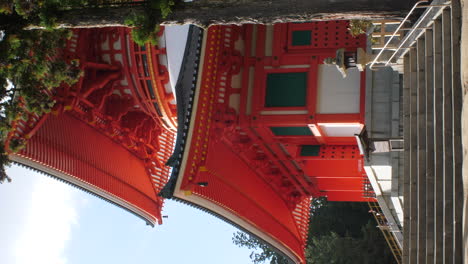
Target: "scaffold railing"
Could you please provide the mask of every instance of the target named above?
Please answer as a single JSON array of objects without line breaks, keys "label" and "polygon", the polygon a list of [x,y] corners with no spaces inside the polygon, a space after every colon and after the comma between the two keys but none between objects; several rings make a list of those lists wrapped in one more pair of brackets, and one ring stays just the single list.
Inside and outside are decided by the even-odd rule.
[{"label": "scaffold railing", "polygon": [[[438,16],[442,10],[451,4],[451,1],[441,0],[433,0],[430,4],[422,5],[424,3],[428,3],[430,0],[419,0],[413,7],[407,15],[401,22],[397,28],[376,56],[370,65],[370,69],[374,69],[375,65],[379,60],[384,52],[390,50],[389,45],[396,36],[400,36],[400,31],[407,31],[403,38],[402,37],[395,49],[392,48],[393,51],[390,57],[385,59],[384,66],[388,66],[394,62],[391,61],[397,60],[407,52],[413,44],[423,33],[428,26],[433,23],[434,18]],[[416,9],[426,9],[424,13],[419,18],[414,25],[408,28],[403,28],[403,25],[408,22],[410,17]]]},{"label": "scaffold railing", "polygon": [[[413,7],[407,15],[401,22],[397,28],[383,47],[379,52],[370,65],[369,69],[373,69],[374,64],[376,64],[381,55],[385,52],[392,41],[401,29],[403,25],[407,22],[409,18],[416,9],[423,3],[427,3],[429,1],[427,0],[419,0]],[[386,63],[385,65],[387,65],[391,59],[389,59]],[[397,48],[400,50],[401,46]],[[392,57],[393,59],[393,54]]]},{"label": "scaffold railing", "polygon": [[378,202],[369,201],[368,203],[370,210],[369,212],[372,213],[378,225],[377,226],[381,231],[393,255],[395,259],[398,264],[402,263],[402,251],[396,240],[396,239],[393,233],[393,230],[385,216],[382,211],[378,203]]}]

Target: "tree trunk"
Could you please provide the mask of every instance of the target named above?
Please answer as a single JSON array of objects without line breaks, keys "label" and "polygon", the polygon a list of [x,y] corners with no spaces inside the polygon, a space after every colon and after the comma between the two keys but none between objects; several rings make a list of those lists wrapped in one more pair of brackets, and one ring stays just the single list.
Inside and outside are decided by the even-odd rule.
[{"label": "tree trunk", "polygon": [[[235,24],[256,23],[269,24],[281,22],[291,22],[344,19],[374,19],[403,17],[417,0],[199,0],[194,2],[179,3],[173,8],[173,12],[165,19],[156,22],[163,24],[193,24],[205,27],[216,24]],[[145,6],[134,6],[130,7],[117,7],[100,9],[96,8],[71,10],[65,11],[62,19],[58,21],[59,27],[99,27],[124,26],[124,19],[132,13],[139,14],[145,12]]]}]

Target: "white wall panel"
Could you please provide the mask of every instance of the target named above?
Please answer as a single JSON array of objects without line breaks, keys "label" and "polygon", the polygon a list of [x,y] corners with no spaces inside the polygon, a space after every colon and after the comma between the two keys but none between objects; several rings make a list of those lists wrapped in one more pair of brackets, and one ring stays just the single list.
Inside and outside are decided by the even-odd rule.
[{"label": "white wall panel", "polygon": [[357,68],[352,68],[348,69],[346,78],[343,78],[341,74],[334,65],[319,65],[318,71],[317,102],[317,113],[325,114],[348,113],[359,113],[360,109],[360,73]]}]

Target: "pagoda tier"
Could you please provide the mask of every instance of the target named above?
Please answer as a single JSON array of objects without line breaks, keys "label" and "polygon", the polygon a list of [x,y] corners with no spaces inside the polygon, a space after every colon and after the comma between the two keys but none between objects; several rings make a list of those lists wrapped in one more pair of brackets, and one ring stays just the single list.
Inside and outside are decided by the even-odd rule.
[{"label": "pagoda tier", "polygon": [[355,135],[360,133],[364,127],[364,115],[365,73],[355,68],[348,68],[345,79],[334,65],[323,65],[324,58],[336,56],[337,49],[344,49],[345,57],[353,57],[359,48],[366,48],[365,34],[355,38],[348,33],[348,21],[328,21],[322,22],[279,24],[273,26],[255,25],[233,26],[212,26],[203,35],[199,34],[191,37],[200,39],[189,44],[186,53],[185,66],[194,68],[196,75],[179,76],[178,111],[186,113],[179,121],[178,139],[172,161],[174,168],[171,179],[162,193],[165,197],[173,197],[207,210],[270,244],[296,263],[305,263],[304,249],[307,238],[310,202],[312,197],[326,197],[331,201],[368,201],[372,195],[363,167],[363,158],[356,144]]},{"label": "pagoda tier", "polygon": [[140,47],[132,42],[128,29],[122,28],[76,29],[64,52],[69,61],[74,60],[78,62],[84,74],[76,84],[71,87],[64,85],[51,92],[56,103],[51,113],[40,116],[31,113],[27,121],[14,122],[15,132],[10,134],[9,140],[27,140],[26,147],[18,153],[10,155],[12,160],[54,176],[97,195],[140,216],[150,224],[161,223],[162,198],[158,197],[158,193],[167,181],[171,169],[164,164],[172,153],[177,124],[175,100],[170,85],[165,51],[164,28],[160,33],[160,46],[147,46]]}]

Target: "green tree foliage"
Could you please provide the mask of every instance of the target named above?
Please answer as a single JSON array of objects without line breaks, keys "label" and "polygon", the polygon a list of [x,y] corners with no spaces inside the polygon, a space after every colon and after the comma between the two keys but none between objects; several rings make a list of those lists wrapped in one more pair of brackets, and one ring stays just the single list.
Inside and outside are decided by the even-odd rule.
[{"label": "green tree foliage", "polygon": [[0,43],[0,176],[0,183],[12,180],[5,174],[5,168],[10,162],[6,151],[6,147],[15,153],[24,146],[24,140],[16,139],[9,141],[9,145],[5,146],[7,137],[14,129],[13,124],[21,119],[26,120],[28,113],[35,113],[39,116],[50,111],[55,103],[51,97],[52,89],[63,84],[73,85],[81,74],[78,65],[78,60],[67,63],[61,53],[70,34],[68,30],[51,29],[43,30],[24,30],[23,28],[31,17],[38,17],[42,14],[42,8],[46,1],[25,1],[19,0],[3,2],[0,2],[0,30],[1,34]]},{"label": "green tree foliage", "polygon": [[375,225],[374,221],[370,220],[367,224],[361,228],[361,235],[358,237],[353,237],[349,235],[340,236],[335,232],[331,231],[327,234],[311,238],[311,240],[306,249],[306,258],[308,264],[324,264],[326,263],[347,264],[361,263],[366,264],[395,263],[395,261],[382,235]]},{"label": "green tree foliage", "polygon": [[354,37],[356,37],[362,34],[368,34],[371,32],[367,32],[374,27],[372,21],[366,20],[352,20],[350,21],[349,30],[350,34]]},{"label": "green tree foliage", "polygon": [[[39,116],[50,111],[55,103],[51,97],[53,89],[63,84],[73,85],[81,75],[79,68],[79,61],[75,60],[66,62],[61,52],[65,46],[67,38],[71,36],[71,31],[62,29],[55,29],[57,19],[67,10],[85,8],[108,8],[114,6],[135,5],[134,1],[127,0],[0,0],[0,183],[12,180],[5,174],[5,167],[10,163],[6,149],[16,152],[24,146],[24,140],[12,140],[5,146],[7,137],[13,130],[13,124],[18,120],[27,118],[28,113],[35,113]],[[159,27],[156,23],[160,17],[164,18],[171,13],[171,9],[175,4],[174,0],[149,0],[139,3],[147,6],[145,13],[138,15],[134,14],[127,18],[127,24],[133,28],[132,36],[138,44],[142,45],[148,42],[156,44]],[[40,30],[25,30],[26,26],[31,24],[40,25],[46,29]]]},{"label": "green tree foliage", "polygon": [[157,35],[160,29],[160,25],[154,22],[156,21],[160,21],[160,18],[165,18],[172,12],[172,8],[177,3],[173,0],[151,0],[147,3],[148,7],[147,12],[140,14],[133,13],[125,20],[125,24],[133,28],[132,33],[132,38],[137,44],[142,45],[149,42],[153,45],[157,45]]},{"label": "green tree foliage", "polygon": [[159,31],[160,27],[159,25],[154,23],[156,19],[154,13],[147,12],[140,15],[133,13],[125,20],[125,24],[133,28],[131,34],[133,41],[142,46],[149,42],[153,45],[157,45],[157,35]]},{"label": "green tree foliage", "polygon": [[235,232],[232,239],[234,244],[240,247],[245,247],[251,250],[250,258],[254,264],[264,263],[265,261],[269,261],[270,264],[289,264],[286,258],[279,254],[266,244],[254,237],[242,232]]},{"label": "green tree foliage", "polygon": [[35,1],[25,0],[0,0],[0,13],[7,14],[18,14],[24,21],[23,26],[27,24],[37,24],[46,28],[51,29],[55,27],[58,19],[62,17],[64,11],[83,8],[109,8],[117,6],[133,6],[137,4],[146,6],[144,13],[132,13],[124,19],[126,25],[133,28],[132,35],[134,41],[140,45],[150,42],[154,45],[157,44],[157,34],[160,28],[157,22],[171,14],[173,8],[180,0],[149,0],[135,3],[133,0],[39,0]]},{"label": "green tree foliage", "polygon": [[[382,263],[396,263],[380,231],[376,226],[375,221],[368,212],[368,207],[366,203],[327,202],[324,198],[313,199],[311,207],[311,215],[307,245],[306,250],[306,260],[308,264],[334,264],[361,263],[365,264]],[[247,248],[252,250],[250,257],[255,264],[263,263],[267,262],[277,264],[288,263],[286,259],[274,251],[268,246],[254,237],[241,232],[234,233],[233,241],[236,245]],[[277,261],[280,257],[282,262]]]},{"label": "green tree foliage", "polygon": [[[328,244],[335,245],[335,249],[331,251],[331,257],[343,259],[360,260],[352,263],[394,263],[395,261],[380,230],[376,227],[377,224],[370,213],[367,203],[335,202],[328,202],[324,201],[321,207],[311,215],[309,230],[307,248],[308,261],[315,264],[322,263],[349,263],[347,262],[327,262],[327,260],[320,262],[324,254],[319,249]],[[351,251],[343,249],[343,245],[350,245],[353,250]]]},{"label": "green tree foliage", "polygon": [[363,263],[362,259],[365,253],[359,251],[361,250],[359,241],[351,237],[342,237],[334,232],[329,232],[331,233],[318,237],[312,238],[313,246],[309,245],[306,250],[306,259],[309,264],[315,264],[328,263],[332,264]]},{"label": "green tree foliage", "polygon": [[328,202],[323,200],[322,205],[318,210],[314,211],[313,215],[310,220],[309,237],[309,243],[311,238],[327,235],[332,231],[341,236],[361,237],[361,227],[366,225],[369,220],[373,220],[371,215],[368,212],[368,207],[366,203],[333,202]]},{"label": "green tree foliage", "polygon": [[[66,62],[61,52],[71,34],[70,30],[55,29],[57,21],[64,11],[83,8],[108,8],[115,6],[135,5],[134,1],[129,0],[0,0],[0,183],[12,180],[5,174],[5,167],[10,163],[6,149],[16,152],[24,146],[24,140],[12,140],[5,146],[7,137],[13,130],[13,124],[20,119],[26,119],[29,113],[35,113],[39,116],[50,111],[55,103],[51,96],[53,89],[63,84],[72,85],[78,80],[81,74],[78,60]],[[156,23],[160,17],[164,18],[171,13],[171,9],[175,4],[174,0],[150,0],[139,3],[147,6],[145,14],[134,14],[127,18],[127,25],[134,28],[132,35],[136,42],[141,45],[149,42],[156,44],[159,27]],[[31,24],[41,25],[45,30],[28,30],[24,29]]]}]

